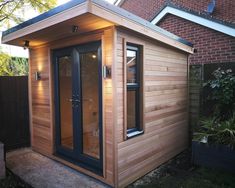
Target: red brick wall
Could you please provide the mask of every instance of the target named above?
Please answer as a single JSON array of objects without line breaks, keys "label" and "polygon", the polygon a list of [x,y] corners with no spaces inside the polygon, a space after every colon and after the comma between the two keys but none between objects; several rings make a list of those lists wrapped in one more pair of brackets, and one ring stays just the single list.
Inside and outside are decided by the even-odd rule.
[{"label": "red brick wall", "polygon": [[131,12],[145,19],[150,21],[156,14],[156,13],[160,7],[164,4],[165,0],[125,0],[123,4],[122,3],[121,8],[123,8],[130,12]]},{"label": "red brick wall", "polygon": [[207,63],[214,63],[231,62],[235,62],[235,38],[202,26],[186,20],[172,15],[167,15],[157,24],[161,27],[181,37],[194,44],[194,46],[198,51],[194,55],[190,56],[190,63],[194,64]]},{"label": "red brick wall", "polygon": [[[205,10],[207,9],[207,6],[211,0],[125,0],[121,7],[145,19],[150,21],[151,20],[155,17],[157,12],[163,7],[166,2],[170,2],[175,5],[178,6],[182,7],[186,9],[195,11],[201,14],[206,14]],[[214,11],[212,15],[212,17],[220,20],[235,24],[235,0],[216,0],[216,6]]]},{"label": "red brick wall", "polygon": [[[194,46],[197,50],[197,54],[191,55],[189,60],[191,64],[210,63],[235,62],[235,38],[229,36],[200,25],[194,23],[178,17],[171,15],[167,15],[157,25],[181,37],[194,44]],[[122,7],[144,18],[144,19],[151,20],[161,8],[165,4],[166,0],[127,0],[123,3]],[[231,22],[235,22],[235,0],[217,0],[216,8],[214,14],[213,12],[214,17],[224,19]],[[207,5],[211,0],[172,0],[172,2],[178,5],[195,11],[202,12],[206,9]]]}]

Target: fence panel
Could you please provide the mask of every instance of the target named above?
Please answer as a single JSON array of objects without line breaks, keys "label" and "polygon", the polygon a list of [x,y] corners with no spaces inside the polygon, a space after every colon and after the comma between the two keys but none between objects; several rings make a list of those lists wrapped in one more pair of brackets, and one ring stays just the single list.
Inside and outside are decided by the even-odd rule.
[{"label": "fence panel", "polygon": [[9,150],[27,146],[31,145],[30,144],[29,118],[28,97],[28,76],[22,76],[10,77],[4,76],[0,78],[0,140],[4,143],[6,150]]}]

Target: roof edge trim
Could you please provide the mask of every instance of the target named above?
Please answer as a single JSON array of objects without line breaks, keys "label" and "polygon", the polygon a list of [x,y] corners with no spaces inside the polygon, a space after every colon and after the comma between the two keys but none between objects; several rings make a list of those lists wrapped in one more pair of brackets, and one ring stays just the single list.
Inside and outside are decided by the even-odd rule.
[{"label": "roof edge trim", "polygon": [[86,2],[86,0],[79,0],[75,1],[69,1],[69,2],[54,8],[33,18],[11,28],[7,30],[2,32],[2,35],[3,37],[9,34],[26,27],[38,22],[39,22],[45,19],[53,16],[62,12],[66,10],[74,7],[75,6]]},{"label": "roof edge trim", "polygon": [[[122,26],[128,28],[132,25],[136,29],[132,29],[146,36],[153,38],[169,45],[190,53],[193,53],[193,44],[165,30],[153,24],[148,21],[133,14],[121,8],[107,2],[99,0],[74,0],[63,6],[60,6],[21,24],[9,30],[5,34],[2,38],[3,43],[6,43],[10,41],[37,31],[49,27],[58,23],[82,14],[86,13],[90,13],[102,18],[110,21],[114,23],[118,26]],[[56,18],[61,17],[61,20]]]}]

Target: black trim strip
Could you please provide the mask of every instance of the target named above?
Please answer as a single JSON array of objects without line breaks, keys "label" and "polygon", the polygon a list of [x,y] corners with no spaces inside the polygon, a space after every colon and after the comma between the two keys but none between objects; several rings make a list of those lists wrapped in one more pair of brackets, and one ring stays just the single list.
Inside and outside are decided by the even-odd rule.
[{"label": "black trim strip", "polygon": [[2,35],[3,36],[5,36],[16,31],[24,28],[31,25],[41,21],[57,14],[62,12],[63,11],[67,10],[75,6],[83,3],[87,1],[85,0],[71,0],[69,2],[54,8],[40,15],[22,23],[3,32]]}]

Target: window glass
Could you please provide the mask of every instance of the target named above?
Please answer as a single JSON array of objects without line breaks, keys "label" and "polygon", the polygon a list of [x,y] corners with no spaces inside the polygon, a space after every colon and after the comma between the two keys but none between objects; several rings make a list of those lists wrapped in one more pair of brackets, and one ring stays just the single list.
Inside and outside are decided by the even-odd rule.
[{"label": "window glass", "polygon": [[142,133],[142,125],[140,125],[141,119],[140,109],[142,106],[140,105],[142,100],[141,100],[139,92],[141,91],[140,88],[140,63],[141,65],[140,58],[140,48],[134,45],[127,45],[126,54],[126,85],[127,89],[126,98],[127,103],[126,106],[126,110],[127,114],[126,115],[126,119],[127,137],[129,138],[133,136],[135,136]]},{"label": "window glass", "polygon": [[86,154],[92,157],[99,159],[100,155],[99,150],[100,152],[99,143],[99,107],[99,99],[98,95],[99,91],[99,77],[98,73],[99,69],[98,60],[97,56],[98,56],[97,52],[88,52],[86,53],[82,53],[80,54],[81,76],[81,84],[82,88],[81,88],[83,100],[82,103],[82,122],[83,140],[83,150],[84,154]]},{"label": "window glass", "polygon": [[132,129],[136,127],[136,91],[134,90],[132,91],[127,91],[127,129]]},{"label": "window glass", "polygon": [[72,71],[71,73],[72,67],[72,61],[70,56],[63,56],[65,57],[61,57],[58,59],[59,67],[59,77],[60,107],[60,125],[61,131],[60,129],[61,135],[61,146],[71,149],[73,149],[73,144],[74,140],[73,135],[73,129],[72,108],[72,104],[70,100],[72,96]]},{"label": "window glass", "polygon": [[137,53],[136,55],[137,52],[136,51],[128,50],[127,51],[127,61],[126,59],[127,63],[127,83],[132,84],[137,82],[136,75],[136,69],[137,71],[136,64],[136,59],[137,61],[136,57]]}]

